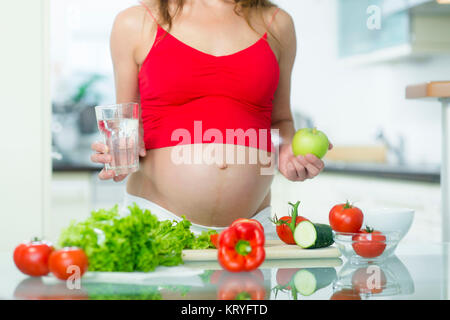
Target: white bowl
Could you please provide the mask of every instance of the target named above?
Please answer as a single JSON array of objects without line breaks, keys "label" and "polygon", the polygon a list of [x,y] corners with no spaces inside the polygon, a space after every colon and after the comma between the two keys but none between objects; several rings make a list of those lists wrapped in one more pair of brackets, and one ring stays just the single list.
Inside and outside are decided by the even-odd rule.
[{"label": "white bowl", "polygon": [[382,232],[398,232],[401,240],[408,232],[412,224],[414,216],[414,210],[405,208],[382,208],[378,209],[364,210],[364,216],[363,227],[368,226]]}]

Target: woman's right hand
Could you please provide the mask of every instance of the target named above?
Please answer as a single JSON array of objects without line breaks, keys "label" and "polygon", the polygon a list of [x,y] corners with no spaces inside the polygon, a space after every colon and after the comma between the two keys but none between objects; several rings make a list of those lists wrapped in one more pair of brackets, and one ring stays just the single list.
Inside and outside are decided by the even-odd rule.
[{"label": "woman's right hand", "polygon": [[[95,163],[106,164],[110,164],[112,161],[112,156],[108,152],[108,147],[104,144],[100,142],[95,142],[91,145],[91,149],[96,153],[91,156],[91,161]],[[124,180],[128,175],[123,175],[115,176],[114,170],[107,170],[104,167],[98,175],[101,180],[108,180],[112,179],[116,182],[120,182]]]},{"label": "woman's right hand", "polygon": [[[106,144],[99,142],[95,142],[91,144],[91,148],[95,153],[91,155],[91,161],[95,163],[99,163],[104,165],[112,163],[112,157],[109,153],[108,147]],[[101,180],[108,180],[112,179],[116,182],[120,182],[124,180],[129,174],[115,176],[114,170],[106,170],[105,166],[98,175]],[[144,135],[142,120],[140,118],[139,135],[139,157],[145,157],[147,153],[143,137]]]},{"label": "woman's right hand", "polygon": [[[99,142],[94,142],[91,146],[91,148],[95,153],[91,155],[91,161],[95,163],[99,163],[104,165],[112,163],[112,157],[109,153],[108,147],[106,144]],[[104,167],[98,176],[102,180],[108,180],[112,179],[116,182],[120,182],[124,180],[129,174],[115,176],[114,170],[107,170]],[[142,119],[141,124],[139,130],[139,143],[140,147],[139,153],[139,157],[145,157],[147,153],[145,145],[143,138],[143,132]]]},{"label": "woman's right hand", "polygon": [[[91,161],[95,163],[105,164],[104,165],[112,163],[112,157],[109,153],[108,147],[104,143],[98,142],[94,142],[91,146],[91,148],[95,153],[91,155]],[[119,182],[125,179],[128,175],[117,176],[116,178],[114,170],[107,170],[104,167],[98,176],[102,180],[107,180],[114,179],[114,181]]]}]

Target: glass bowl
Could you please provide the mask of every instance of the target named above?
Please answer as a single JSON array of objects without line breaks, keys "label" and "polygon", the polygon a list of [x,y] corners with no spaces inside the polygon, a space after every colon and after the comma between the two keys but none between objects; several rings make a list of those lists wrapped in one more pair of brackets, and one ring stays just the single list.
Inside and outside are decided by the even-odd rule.
[{"label": "glass bowl", "polygon": [[368,299],[374,297],[388,296],[392,297],[401,294],[401,287],[395,275],[387,266],[388,258],[385,262],[380,264],[376,263],[372,263],[364,265],[357,265],[347,262],[340,270],[337,278],[333,283],[333,292],[345,292],[357,294],[362,299]]},{"label": "glass bowl", "polygon": [[384,232],[380,234],[374,233],[349,233],[333,231],[333,236],[336,246],[345,258],[346,257],[353,264],[379,263],[385,261],[388,257],[392,256],[401,238],[401,234],[396,231]]}]

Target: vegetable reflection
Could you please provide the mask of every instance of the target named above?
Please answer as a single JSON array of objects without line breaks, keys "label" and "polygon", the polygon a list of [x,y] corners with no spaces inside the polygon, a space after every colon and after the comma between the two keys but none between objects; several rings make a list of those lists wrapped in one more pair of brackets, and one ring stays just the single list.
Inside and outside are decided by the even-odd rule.
[{"label": "vegetable reflection", "polygon": [[293,300],[298,300],[299,294],[302,296],[310,296],[319,290],[329,286],[337,277],[336,269],[329,267],[324,268],[279,268],[276,275],[277,285],[273,289],[276,298],[279,292],[291,292]]},{"label": "vegetable reflection", "polygon": [[264,277],[262,272],[258,269],[249,272],[233,273],[222,270],[218,270],[213,273],[210,278],[211,283],[217,285],[217,296],[218,300],[262,300],[266,299],[266,290],[264,286]]}]

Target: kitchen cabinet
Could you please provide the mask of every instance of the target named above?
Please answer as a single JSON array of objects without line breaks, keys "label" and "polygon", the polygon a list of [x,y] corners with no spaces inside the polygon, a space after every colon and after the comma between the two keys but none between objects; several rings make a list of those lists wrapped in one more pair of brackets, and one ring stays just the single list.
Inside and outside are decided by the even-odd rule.
[{"label": "kitchen cabinet", "polygon": [[437,242],[441,241],[440,184],[397,180],[373,177],[345,175],[324,172],[314,179],[303,182],[290,182],[278,173],[274,180],[272,190],[272,200],[273,212],[278,216],[286,215],[290,209],[287,202],[301,201],[299,213],[317,222],[328,223],[328,214],[333,205],[347,201],[352,202],[363,210],[387,207],[399,208],[410,208],[415,210],[415,217],[410,230],[401,242],[416,242],[428,241]]},{"label": "kitchen cabinet", "polygon": [[442,31],[450,29],[450,6],[432,1],[365,0],[338,0],[338,19],[339,57],[345,62],[365,63],[394,60],[414,56],[425,56],[433,54],[450,53],[450,33]]}]

